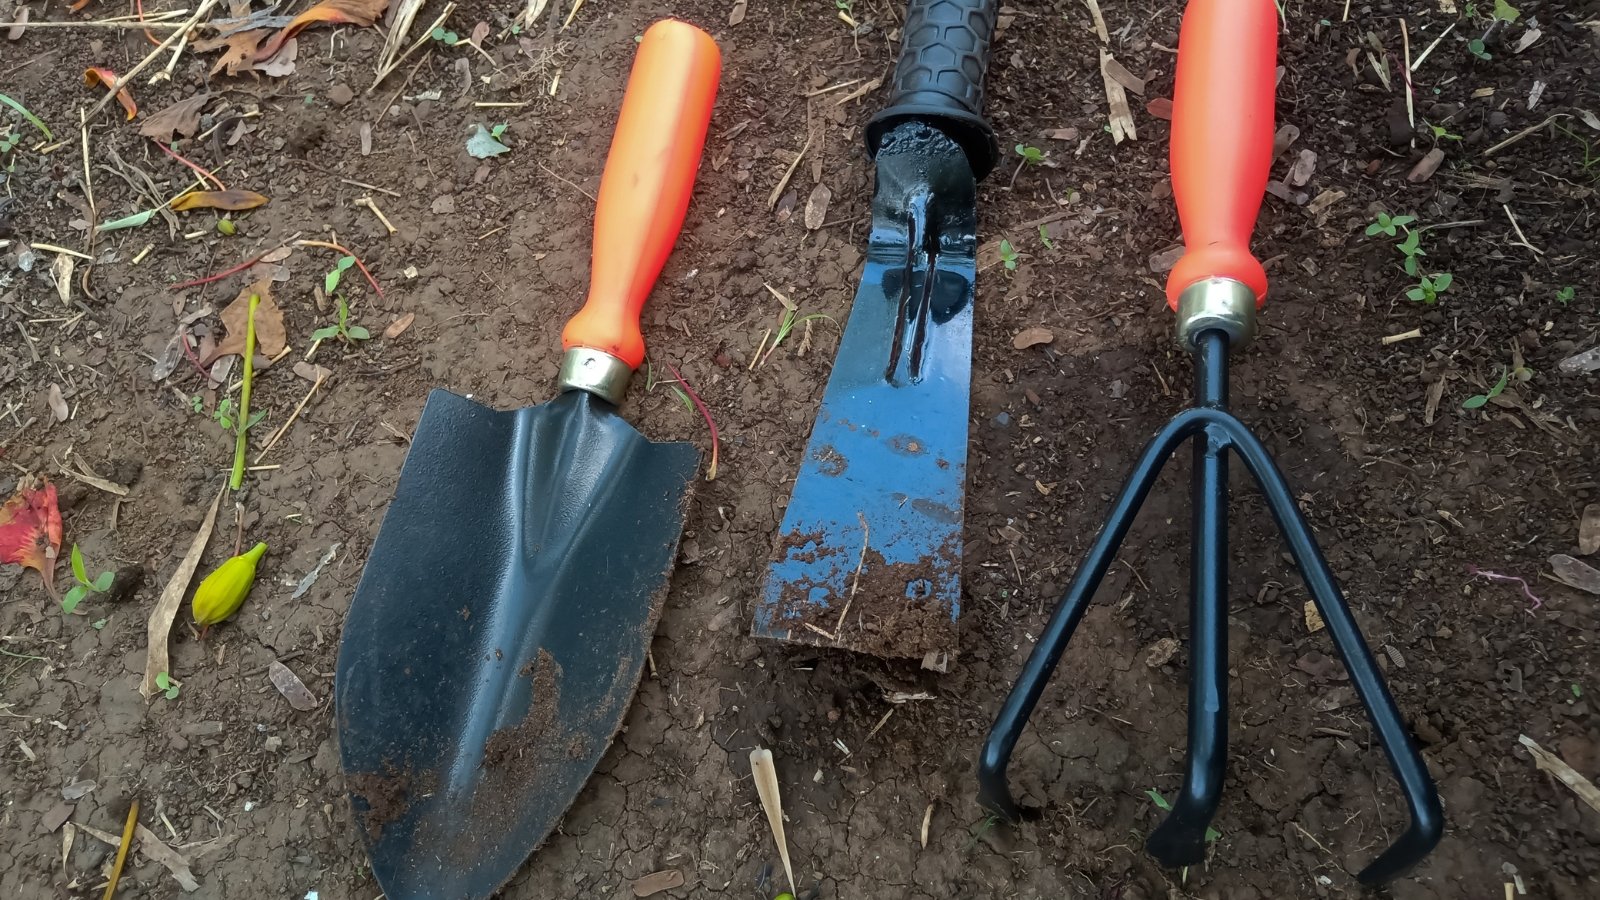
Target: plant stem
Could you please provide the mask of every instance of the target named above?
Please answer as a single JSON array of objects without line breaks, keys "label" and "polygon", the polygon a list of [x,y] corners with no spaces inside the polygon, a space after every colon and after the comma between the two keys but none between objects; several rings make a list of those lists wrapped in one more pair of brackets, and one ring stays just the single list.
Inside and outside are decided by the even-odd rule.
[{"label": "plant stem", "polygon": [[249,300],[240,403],[236,425],[236,446],[230,486],[233,491],[240,490],[244,473],[249,419],[249,410],[253,373],[253,358],[256,340],[254,318],[261,297],[253,294]]}]

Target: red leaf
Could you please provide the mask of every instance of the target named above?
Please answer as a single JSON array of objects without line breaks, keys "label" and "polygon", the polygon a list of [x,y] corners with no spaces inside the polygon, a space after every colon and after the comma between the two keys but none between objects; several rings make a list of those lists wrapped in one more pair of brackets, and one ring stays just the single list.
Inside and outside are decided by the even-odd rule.
[{"label": "red leaf", "polygon": [[374,24],[389,4],[390,0],[324,0],[293,19],[289,24],[270,38],[256,53],[256,62],[263,62],[275,56],[285,43],[309,25],[320,22],[334,24],[349,24],[368,26]]},{"label": "red leaf", "polygon": [[58,598],[53,583],[53,573],[62,540],[62,523],[57,503],[57,489],[45,479],[39,478],[33,486],[19,485],[18,490],[0,509],[0,561],[33,568],[40,572],[45,588],[53,599]]},{"label": "red leaf", "polygon": [[[84,83],[88,86],[103,85],[109,90],[113,89],[119,78],[113,70],[103,67],[92,67],[85,70],[84,75]],[[125,110],[127,120],[132,120],[137,114],[138,108],[127,88],[116,90],[116,98]]]}]

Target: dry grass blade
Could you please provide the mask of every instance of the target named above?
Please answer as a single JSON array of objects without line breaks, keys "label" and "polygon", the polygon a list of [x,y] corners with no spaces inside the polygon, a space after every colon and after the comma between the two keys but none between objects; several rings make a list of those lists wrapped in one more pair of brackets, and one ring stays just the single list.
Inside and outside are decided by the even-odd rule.
[{"label": "dry grass blade", "polygon": [[159,690],[156,685],[157,676],[170,671],[169,642],[170,630],[214,528],[219,504],[226,490],[225,484],[213,501],[188,550],[164,588],[149,618],[147,628],[147,662],[140,688],[141,694],[148,699]]},{"label": "dry grass blade", "polygon": [[1595,811],[1600,813],[1600,790],[1590,781],[1557,756],[1544,748],[1526,735],[1519,735],[1518,740],[1532,755],[1538,768],[1553,775],[1570,789],[1585,803]]},{"label": "dry grass blade", "polygon": [[377,69],[380,73],[395,66],[404,46],[416,16],[424,4],[424,0],[398,0],[388,16],[388,31],[385,37],[385,42],[378,55]]},{"label": "dry grass blade", "polygon": [[134,78],[164,53],[169,48],[183,38],[220,3],[220,0],[204,0],[191,16],[149,54],[117,81],[116,85],[89,110],[88,117],[93,118],[105,107],[121,88],[133,82]]},{"label": "dry grass blade", "polygon": [[[398,54],[390,64],[385,65],[380,61],[374,81],[365,92],[370,94],[390,75],[395,71],[417,50],[431,41],[431,35],[434,30],[442,27],[458,6],[452,2],[447,4],[436,19],[424,29],[421,35],[417,38],[402,52]],[[418,65],[422,64],[420,59]]]},{"label": "dry grass blade", "polygon": [[[199,891],[200,885],[193,875],[189,859],[173,849],[142,824],[136,824],[134,830],[138,852],[143,856],[160,864],[167,869],[185,892]],[[111,846],[119,846],[119,840],[117,836],[88,825],[76,824],[77,829]]]},{"label": "dry grass blade", "polygon": [[775,840],[788,881],[791,893],[797,893],[786,841],[779,787],[772,751],[762,748],[751,751],[750,758],[753,778]]}]

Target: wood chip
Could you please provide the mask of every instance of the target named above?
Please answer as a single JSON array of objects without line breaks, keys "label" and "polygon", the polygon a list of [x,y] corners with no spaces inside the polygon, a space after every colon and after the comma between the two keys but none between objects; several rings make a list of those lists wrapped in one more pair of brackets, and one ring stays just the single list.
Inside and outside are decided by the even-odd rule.
[{"label": "wood chip", "polygon": [[1274,137],[1273,156],[1274,161],[1280,157],[1297,141],[1301,133],[1300,129],[1292,124],[1285,124],[1278,129]]},{"label": "wood chip", "polygon": [[1309,182],[1315,171],[1318,155],[1310,149],[1302,149],[1286,175],[1286,183],[1293,187],[1303,187]]},{"label": "wood chip", "polygon": [[1109,43],[1109,34],[1104,17],[1096,0],[1083,0],[1092,18],[1097,36],[1102,43]]},{"label": "wood chip", "polygon": [[292,370],[297,376],[314,383],[327,380],[332,374],[331,370],[319,365],[313,364],[303,360],[295,363]]},{"label": "wood chip", "polygon": [[1171,98],[1159,97],[1148,101],[1145,107],[1147,113],[1156,118],[1171,121],[1173,113],[1173,104]]},{"label": "wood chip", "polygon": [[8,30],[7,35],[8,40],[14,41],[20,39],[25,32],[26,26],[30,19],[30,8],[26,6],[22,6],[17,9],[16,15],[13,20],[16,23]]},{"label": "wood chip", "polygon": [[1548,560],[1552,568],[1552,573],[1557,580],[1574,588],[1596,595],[1600,595],[1600,571],[1586,563],[1564,554],[1551,555]]},{"label": "wood chip", "polygon": [[922,822],[920,832],[920,841],[922,849],[927,849],[931,819],[935,805],[931,803],[926,807]]},{"label": "wood chip", "polygon": [[[641,898],[648,897],[665,890],[681,887],[685,884],[685,879],[681,871],[677,869],[667,869],[647,875],[635,880],[632,884],[632,890],[635,897]],[[744,9],[744,0],[740,0],[738,10]]]},{"label": "wood chip", "polygon": [[1341,200],[1345,199],[1347,195],[1344,191],[1326,190],[1319,194],[1307,205],[1306,209],[1320,220],[1325,217],[1330,208]]},{"label": "wood chip", "polygon": [[1182,244],[1151,255],[1148,260],[1148,265],[1153,274],[1162,274],[1168,272],[1173,268],[1186,252],[1186,248]]},{"label": "wood chip", "polygon": [[1545,749],[1532,739],[1525,735],[1519,735],[1518,741],[1532,754],[1537,768],[1553,775],[1570,789],[1587,805],[1596,812],[1600,812],[1600,789],[1553,753]]},{"label": "wood chip", "polygon": [[1115,61],[1110,53],[1102,48],[1100,52],[1100,67],[1109,110],[1109,122],[1115,144],[1119,144],[1126,140],[1137,140],[1136,126],[1129,108],[1125,89],[1111,74],[1108,66]]},{"label": "wood chip", "polygon": [[59,422],[65,422],[70,414],[70,410],[64,398],[60,384],[51,383],[47,391],[47,403],[55,420]]},{"label": "wood chip", "polygon": [[1600,503],[1590,503],[1583,509],[1578,529],[1578,542],[1579,552],[1584,555],[1590,555],[1600,552]]},{"label": "wood chip", "polygon": [[1325,624],[1313,600],[1306,600],[1303,607],[1303,614],[1308,633],[1315,633],[1326,628]]},{"label": "wood chip", "polygon": [[1141,96],[1145,93],[1145,81],[1131,72],[1112,56],[1108,54],[1104,63],[1107,74],[1128,91]]},{"label": "wood chip", "polygon": [[415,312],[407,312],[386,327],[383,333],[383,337],[387,339],[393,339],[398,337],[408,330],[414,322],[415,318]]},{"label": "wood chip", "polygon": [[1012,343],[1014,348],[1018,350],[1025,350],[1035,346],[1047,345],[1053,342],[1055,337],[1050,329],[1040,326],[1035,326],[1024,329],[1014,336]]},{"label": "wood chip", "polygon": [[59,253],[53,263],[51,270],[59,298],[63,305],[71,307],[71,282],[76,263],[75,257],[66,253]]},{"label": "wood chip", "polygon": [[164,588],[147,622],[147,661],[139,692],[147,699],[157,693],[156,677],[163,673],[170,673],[169,645],[170,631],[189,584],[198,566],[214,527],[218,508],[227,488],[225,484],[214,499],[188,550]]},{"label": "wood chip", "polygon": [[1047,130],[1043,135],[1049,139],[1070,142],[1078,141],[1079,135],[1078,128],[1070,127]]},{"label": "wood chip", "polygon": [[41,818],[41,828],[44,833],[53,833],[69,820],[75,809],[75,804],[67,802],[61,802],[45,812]]},{"label": "wood chip", "polygon": [[804,212],[804,224],[807,229],[814,231],[820,228],[826,220],[826,215],[832,196],[831,189],[824,184],[819,183],[814,186],[807,199]]},{"label": "wood chip", "polygon": [[369,156],[372,151],[372,127],[370,123],[362,123],[359,128],[360,152],[362,156]]},{"label": "wood chip", "polygon": [[1413,184],[1419,184],[1427,182],[1437,171],[1445,158],[1445,151],[1436,147],[1428,152],[1412,169],[1406,177],[1407,181]]}]

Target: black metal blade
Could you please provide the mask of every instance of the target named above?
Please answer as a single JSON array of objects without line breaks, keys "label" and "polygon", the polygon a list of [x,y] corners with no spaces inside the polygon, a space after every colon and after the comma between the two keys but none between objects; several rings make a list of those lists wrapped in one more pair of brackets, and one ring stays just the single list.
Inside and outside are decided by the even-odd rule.
[{"label": "black metal blade", "polygon": [[348,613],[336,673],[336,708],[343,768],[377,880],[390,900],[487,898],[510,878],[555,826],[604,754],[635,691],[674,562],[698,452],[690,444],[654,444],[637,433],[607,404],[576,390],[536,407],[500,413],[442,390],[430,394],[397,488]]}]

